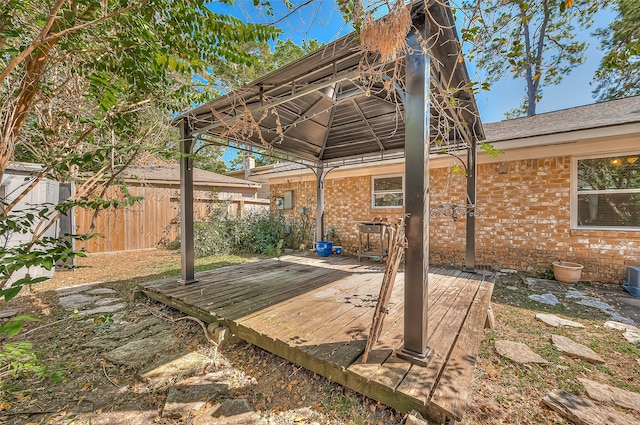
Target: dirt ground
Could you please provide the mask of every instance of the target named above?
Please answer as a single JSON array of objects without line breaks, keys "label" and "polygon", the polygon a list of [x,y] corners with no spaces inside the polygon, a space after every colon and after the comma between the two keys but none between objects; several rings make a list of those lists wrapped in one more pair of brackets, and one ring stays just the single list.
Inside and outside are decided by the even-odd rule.
[{"label": "dirt ground", "polygon": [[[80,268],[75,271],[57,273],[55,278],[22,293],[15,299],[0,306],[0,310],[11,309],[42,319],[37,322],[27,322],[23,331],[11,339],[0,335],[0,352],[9,345],[23,343],[19,365],[0,355],[0,424],[63,424],[134,423],[186,424],[190,421],[161,418],[159,414],[166,400],[166,388],[145,392],[138,369],[119,367],[110,363],[94,349],[82,347],[83,342],[109,332],[109,323],[81,318],[60,307],[55,289],[91,282],[100,282],[99,287],[114,289],[127,303],[125,320],[137,322],[159,310],[167,317],[179,317],[180,313],[148,300],[133,300],[129,295],[139,282],[179,274],[180,255],[177,251],[150,250],[126,253],[96,254],[79,260]],[[463,424],[564,424],[569,423],[540,403],[543,396],[555,388],[583,395],[585,391],[577,379],[583,377],[636,392],[640,392],[640,347],[623,340],[621,333],[602,327],[607,317],[598,311],[573,304],[568,299],[558,306],[546,306],[527,299],[532,292],[520,274],[498,276],[492,304],[496,320],[496,329],[486,331],[475,370],[469,406]],[[333,383],[253,346],[243,343],[226,347],[218,353],[211,353],[212,348],[199,325],[189,320],[170,324],[174,334],[185,349],[216,356],[219,368],[245,384],[233,388],[233,397],[247,399],[254,410],[271,424],[403,424],[405,415]],[[498,338],[522,342],[549,361],[549,365],[524,365],[515,363],[497,354],[493,344]],[[588,346],[607,361],[599,366],[563,356],[552,347],[550,337],[552,333],[563,335]],[[587,329],[551,328],[534,319],[537,312],[549,312],[583,323]],[[197,270],[209,269],[256,259],[229,256],[198,259]],[[580,284],[576,288],[598,296],[598,285]],[[126,412],[120,422],[101,422],[100,417],[113,418],[115,412]]]}]

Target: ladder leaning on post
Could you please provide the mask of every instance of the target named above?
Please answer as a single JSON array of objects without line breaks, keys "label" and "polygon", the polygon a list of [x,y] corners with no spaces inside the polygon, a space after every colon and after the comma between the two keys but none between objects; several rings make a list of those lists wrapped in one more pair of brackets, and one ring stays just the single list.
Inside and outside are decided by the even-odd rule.
[{"label": "ladder leaning on post", "polygon": [[385,270],[377,303],[375,308],[371,327],[369,335],[362,358],[363,363],[366,363],[370,351],[372,347],[378,340],[382,331],[384,318],[388,311],[388,306],[394,283],[404,252],[406,246],[404,224],[404,218],[401,218],[395,226],[391,226],[389,230],[390,234],[390,245]]}]

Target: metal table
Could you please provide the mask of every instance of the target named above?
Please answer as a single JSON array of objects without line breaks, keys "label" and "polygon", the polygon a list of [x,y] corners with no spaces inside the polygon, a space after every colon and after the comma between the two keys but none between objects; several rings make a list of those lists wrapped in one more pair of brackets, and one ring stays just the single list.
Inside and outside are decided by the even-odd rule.
[{"label": "metal table", "polygon": [[[359,241],[358,258],[359,262],[363,258],[376,258],[382,261],[387,257],[389,245],[389,232],[387,231],[389,224],[382,222],[359,222]],[[363,242],[363,236],[365,237]]]}]

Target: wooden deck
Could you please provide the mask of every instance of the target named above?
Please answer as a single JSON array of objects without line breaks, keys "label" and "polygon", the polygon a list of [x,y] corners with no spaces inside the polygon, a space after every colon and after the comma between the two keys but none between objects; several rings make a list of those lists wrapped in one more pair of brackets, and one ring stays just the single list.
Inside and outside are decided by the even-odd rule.
[{"label": "wooden deck", "polygon": [[403,328],[403,273],[398,274],[381,337],[364,365],[361,360],[385,266],[371,262],[358,262],[354,257],[334,256],[323,258],[312,256],[283,256],[281,262],[270,260],[229,267],[199,274],[197,284],[179,285],[175,278],[140,284],[141,288],[148,296],[208,322],[218,321],[244,340],[383,403],[405,412],[415,409],[433,421],[443,423],[450,419],[462,420],[477,353],[481,340],[493,287],[490,275],[467,273],[452,269],[433,268],[429,275],[428,343],[435,353],[426,367],[411,364],[392,355],[402,346]]}]

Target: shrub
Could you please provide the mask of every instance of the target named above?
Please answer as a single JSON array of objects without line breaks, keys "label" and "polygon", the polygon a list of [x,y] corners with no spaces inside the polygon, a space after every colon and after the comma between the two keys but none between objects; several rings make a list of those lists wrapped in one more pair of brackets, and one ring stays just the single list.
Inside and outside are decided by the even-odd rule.
[{"label": "shrub", "polygon": [[201,257],[219,254],[270,254],[276,249],[288,248],[297,249],[301,243],[308,243],[312,229],[308,215],[308,208],[302,208],[298,219],[287,221],[281,216],[272,216],[268,214],[256,214],[243,217],[229,217],[223,205],[212,208],[204,219],[195,222],[194,226],[195,252],[196,257]]}]

